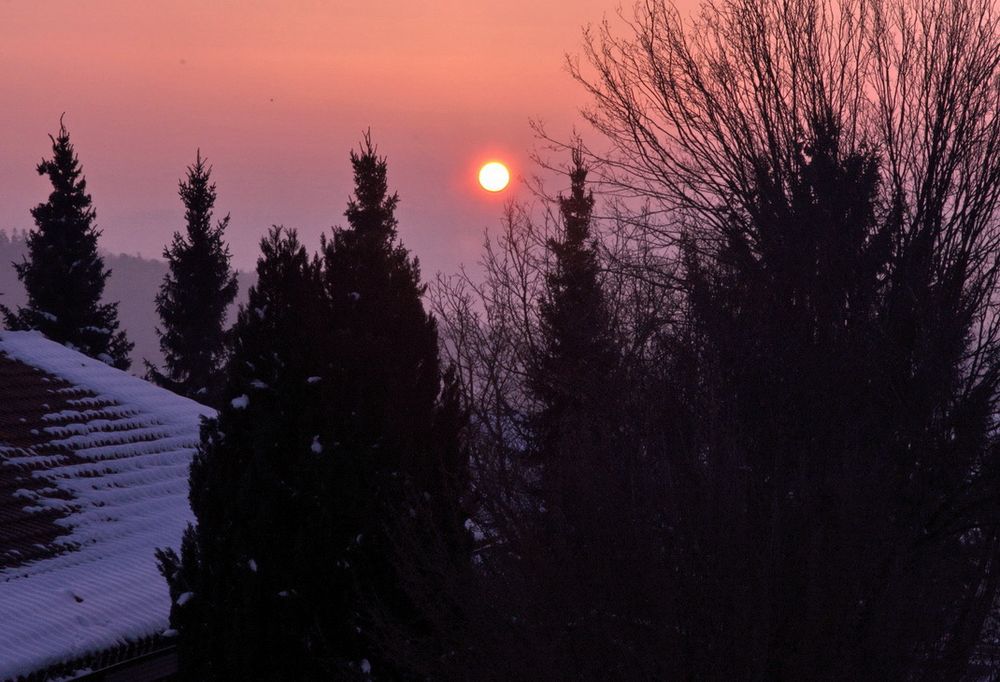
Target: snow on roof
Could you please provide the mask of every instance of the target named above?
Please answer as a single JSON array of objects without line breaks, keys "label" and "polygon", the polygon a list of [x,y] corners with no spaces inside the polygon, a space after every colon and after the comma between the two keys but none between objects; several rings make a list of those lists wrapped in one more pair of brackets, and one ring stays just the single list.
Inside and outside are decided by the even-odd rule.
[{"label": "snow on roof", "polygon": [[177,547],[185,524],[193,519],[188,502],[188,465],[198,443],[200,417],[215,414],[208,408],[50,341],[34,332],[0,332],[0,680],[12,678],[162,632],[168,626],[169,596],[165,582],[158,572],[153,551],[159,547]]}]

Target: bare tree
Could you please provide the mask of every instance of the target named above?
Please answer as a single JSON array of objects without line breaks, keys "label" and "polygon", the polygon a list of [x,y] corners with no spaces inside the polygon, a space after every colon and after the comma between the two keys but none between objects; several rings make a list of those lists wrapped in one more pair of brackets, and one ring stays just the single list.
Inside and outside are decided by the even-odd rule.
[{"label": "bare tree", "polygon": [[668,510],[678,578],[677,625],[694,643],[679,671],[750,677],[806,678],[958,676],[966,667],[997,593],[997,522],[996,401],[999,364],[996,317],[1000,115],[1000,16],[990,0],[707,0],[692,21],[661,0],[639,3],[621,35],[608,21],[586,35],[584,62],[571,62],[571,70],[594,98],[586,116],[613,148],[593,159],[610,193],[657,203],[662,220],[650,232],[684,266],[679,276],[689,315],[672,333],[663,404],[697,406],[691,420],[665,429]]}]

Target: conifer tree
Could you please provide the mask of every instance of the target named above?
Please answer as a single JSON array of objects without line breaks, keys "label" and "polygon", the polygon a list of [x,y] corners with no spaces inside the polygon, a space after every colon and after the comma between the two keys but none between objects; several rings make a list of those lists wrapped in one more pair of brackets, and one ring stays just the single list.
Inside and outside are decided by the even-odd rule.
[{"label": "conifer tree", "polygon": [[[423,309],[418,263],[397,240],[396,195],[387,191],[387,165],[366,134],[360,152],[351,154],[356,189],[346,212],[349,227],[335,231],[323,249],[325,288],[332,314],[333,375],[331,380],[330,413],[338,444],[337,458],[349,463],[349,471],[332,485],[333,516],[343,520],[345,539],[360,538],[349,568],[371,600],[401,619],[413,615],[399,584],[398,567],[393,565],[392,533],[413,515],[454,553],[461,554],[465,540],[460,500],[464,484],[466,454],[458,439],[462,423],[457,394],[448,380],[442,382],[435,320]],[[361,640],[342,637],[331,640],[348,660],[377,659],[366,638],[364,618]],[[351,625],[365,607],[350,593],[340,596],[347,610],[334,618]]]},{"label": "conifer tree", "polygon": [[554,257],[553,267],[546,275],[546,290],[539,307],[541,340],[539,352],[530,369],[529,385],[540,407],[534,421],[537,439],[536,446],[542,469],[542,495],[548,507],[558,513],[564,513],[567,501],[581,500],[580,491],[573,491],[571,469],[580,466],[593,466],[594,462],[584,462],[588,453],[592,455],[606,445],[607,435],[602,397],[609,394],[616,364],[616,354],[609,316],[600,281],[598,260],[591,232],[594,197],[586,187],[587,170],[580,149],[575,149],[569,174],[571,182],[570,195],[558,197],[563,229],[559,239],[550,240],[548,246]]},{"label": "conifer tree", "polygon": [[316,380],[318,343],[313,331],[321,325],[322,291],[316,263],[310,259],[294,232],[275,228],[262,240],[256,285],[250,289],[248,303],[241,309],[233,331],[234,344],[224,402],[217,418],[204,424],[200,449],[191,466],[190,502],[198,524],[186,530],[179,559],[172,550],[157,553],[173,596],[172,627],[179,632],[179,654],[185,680],[279,679],[317,679],[315,652],[310,643],[314,613],[330,607],[313,601],[303,580],[304,567],[292,558],[301,555],[304,547],[316,547],[317,538],[308,535],[308,517],[320,503],[308,481],[316,480],[320,443],[329,441],[321,426],[322,384]]},{"label": "conifer tree", "polygon": [[148,377],[161,386],[209,405],[217,405],[221,382],[221,371],[225,350],[225,332],[223,327],[227,310],[238,292],[236,276],[230,265],[230,253],[223,238],[230,219],[228,214],[213,226],[213,210],[216,199],[216,186],[211,180],[211,167],[207,165],[198,151],[195,164],[187,169],[187,178],[179,183],[179,194],[185,206],[186,235],[175,231],[172,243],[162,252],[170,267],[156,298],[156,309],[163,325],[157,331],[165,363],[163,372],[146,361]]},{"label": "conifer tree", "polygon": [[371,673],[384,677],[396,674],[372,635],[380,611],[405,629],[419,619],[402,586],[396,541],[406,532],[461,556],[465,543],[460,497],[464,486],[464,452],[459,437],[464,421],[453,382],[440,376],[435,322],[423,309],[417,264],[396,241],[395,196],[387,194],[386,167],[367,138],[361,153],[352,155],[357,189],[346,213],[351,227],[336,231],[320,259],[311,261],[293,234],[276,230],[263,242],[257,282],[232,331],[233,350],[227,366],[227,387],[219,417],[206,425],[191,471],[191,503],[198,523],[185,534],[180,557],[168,550],[158,554],[174,600],[171,621],[178,633],[182,668],[186,679],[342,679]]},{"label": "conifer tree", "polygon": [[[596,241],[592,235],[594,196],[586,187],[587,169],[578,150],[574,151],[569,174],[571,185],[568,195],[558,197],[562,231],[546,244],[552,256],[539,306],[538,340],[527,366],[527,388],[536,405],[529,418],[531,430],[528,453],[536,466],[537,513],[518,532],[504,566],[514,593],[528,597],[518,616],[530,632],[551,633],[554,639],[539,638],[540,650],[557,659],[569,651],[595,651],[602,646],[599,632],[624,610],[616,595],[625,587],[643,558],[636,546],[636,527],[625,522],[637,518],[634,455],[634,444],[625,442],[628,391],[623,390],[613,327],[601,281]],[[589,677],[582,666],[569,668],[571,676]],[[611,667],[600,676],[615,677]],[[582,627],[566,627],[565,623],[588,624]]]},{"label": "conifer tree", "polygon": [[133,346],[119,328],[116,303],[101,303],[106,282],[110,274],[97,250],[97,242],[100,232],[94,225],[96,215],[79,162],[65,126],[61,122],[58,137],[51,137],[53,157],[38,164],[37,172],[48,177],[54,187],[47,200],[31,210],[37,228],[27,235],[28,256],[14,267],[27,292],[28,304],[14,312],[0,305],[7,328],[17,330],[37,329],[47,337],[121,369],[130,367],[129,353]]}]

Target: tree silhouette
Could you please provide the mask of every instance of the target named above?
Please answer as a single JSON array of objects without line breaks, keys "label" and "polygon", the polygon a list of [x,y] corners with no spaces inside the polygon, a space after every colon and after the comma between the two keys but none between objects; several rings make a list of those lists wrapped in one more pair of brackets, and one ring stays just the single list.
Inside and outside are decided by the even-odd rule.
[{"label": "tree silhouette", "polygon": [[172,242],[163,252],[169,268],[156,299],[156,309],[163,326],[157,330],[166,368],[162,372],[147,361],[147,375],[151,380],[173,391],[209,405],[217,406],[222,384],[222,368],[225,352],[225,331],[223,327],[227,310],[237,294],[236,276],[231,267],[228,247],[223,240],[229,221],[228,215],[213,226],[212,222],[216,193],[215,184],[211,182],[211,168],[206,165],[199,152],[195,164],[188,168],[187,178],[179,183],[179,194],[185,206],[186,235],[175,231]]},{"label": "tree silhouette", "polygon": [[674,578],[662,588],[672,608],[663,632],[683,632],[685,641],[666,639],[663,650],[676,666],[671,675],[769,679],[961,677],[983,635],[983,623],[997,596],[997,470],[993,428],[1000,364],[995,301],[998,185],[1000,16],[988,0],[907,2],[716,0],[690,23],[664,1],[643,4],[624,38],[606,24],[587,38],[587,60],[571,68],[594,98],[587,116],[612,145],[602,164],[609,191],[650,201],[646,214],[669,216],[645,235],[683,264],[672,283],[685,296],[684,314],[666,332],[668,350],[657,403],[664,465],[665,544]]},{"label": "tree silhouette", "polygon": [[233,350],[226,369],[227,385],[219,416],[204,427],[201,447],[191,469],[191,503],[198,523],[186,532],[180,557],[170,550],[158,553],[175,602],[170,620],[179,633],[179,653],[187,679],[318,679],[395,674],[395,663],[385,653],[383,627],[399,628],[427,641],[427,628],[403,583],[427,583],[424,554],[440,551],[469,563],[461,504],[466,482],[465,451],[460,436],[465,422],[453,381],[440,373],[435,322],[423,309],[417,265],[396,241],[395,196],[387,193],[386,166],[367,137],[361,152],[352,156],[356,185],[347,213],[350,226],[323,243],[323,257],[310,259],[294,235],[276,228],[263,242],[257,282],[232,331]]},{"label": "tree silhouette", "polygon": [[[583,147],[582,156],[617,212],[612,237],[642,244],[637,260],[616,260],[614,240],[598,251],[607,280],[638,282],[604,292],[617,338],[625,340],[622,382],[607,382],[605,404],[623,407],[603,424],[580,423],[570,461],[622,434],[611,451],[628,462],[623,487],[600,469],[569,498],[584,511],[573,520],[546,519],[557,511],[533,504],[538,465],[522,455],[547,449],[546,429],[524,429],[538,403],[523,398],[548,360],[553,300],[538,231],[509,229],[488,245],[486,284],[445,289],[446,304],[460,313],[448,322],[465,392],[473,401],[474,484],[484,510],[476,516],[485,537],[475,574],[449,603],[459,615],[450,658],[423,661],[427,676],[460,679],[959,679],[984,672],[985,644],[995,646],[1000,475],[995,425],[1000,374],[1000,320],[996,317],[1000,122],[1000,17],[991,1],[708,0],[691,20],[668,2],[640,2],[621,35],[610,21],[587,34],[584,60],[569,64],[594,99],[585,114],[609,143],[601,153]],[[615,317],[629,291],[662,290],[664,314]],[[657,325],[653,334],[635,334],[648,320]],[[537,533],[537,525],[561,528],[563,533]],[[584,516],[588,507],[620,511]]]},{"label": "tree silhouette", "polygon": [[197,522],[185,532],[179,558],[172,550],[158,551],[161,568],[169,584],[173,601],[171,624],[179,632],[178,645],[183,678],[194,680],[264,679],[315,679],[320,673],[314,618],[332,605],[314,600],[304,581],[309,571],[296,557],[307,548],[319,550],[318,538],[307,533],[315,508],[328,503],[310,483],[324,464],[313,448],[325,436],[320,385],[312,379],[322,363],[313,332],[322,322],[322,292],[318,269],[292,231],[275,228],[262,241],[256,284],[250,289],[248,302],[240,311],[233,333],[233,354],[227,370],[227,386],[219,416],[203,425],[201,446],[191,466],[190,501]]},{"label": "tree silhouette", "polygon": [[133,346],[118,328],[117,303],[100,303],[109,273],[96,248],[100,233],[94,225],[95,213],[82,171],[67,130],[61,121],[58,137],[51,137],[53,157],[38,164],[37,172],[48,177],[54,188],[47,201],[31,210],[37,229],[27,234],[28,255],[24,261],[14,264],[18,278],[24,283],[29,303],[15,312],[0,305],[7,328],[17,330],[37,329],[47,337],[121,369],[126,369],[130,366],[129,353]]},{"label": "tree silhouette", "polygon": [[384,669],[391,662],[379,658],[372,646],[371,617],[361,618],[362,640],[350,636],[357,614],[370,611],[373,604],[395,621],[414,618],[413,607],[402,588],[394,538],[415,519],[420,519],[421,533],[429,533],[456,552],[463,552],[465,534],[461,504],[467,458],[460,440],[462,422],[457,393],[443,384],[438,355],[436,322],[423,308],[418,264],[397,240],[395,210],[399,197],[388,192],[387,165],[366,134],[360,152],[350,154],[356,186],[346,212],[349,227],[337,230],[323,246],[324,283],[331,311],[331,347],[334,359],[330,384],[330,416],[336,436],[338,457],[349,463],[347,474],[331,481],[335,510],[330,510],[344,532],[342,547],[361,537],[351,554],[349,572],[361,583],[361,597],[343,593],[340,583],[329,583],[333,589],[340,589],[345,611],[334,615],[330,630],[345,633],[333,640],[348,660],[370,659]]},{"label": "tree silhouette", "polygon": [[587,171],[579,150],[574,150],[570,173],[571,187],[569,196],[559,198],[560,217],[563,223],[562,235],[547,242],[555,260],[545,279],[545,293],[539,305],[541,347],[531,367],[530,385],[541,408],[534,421],[542,469],[542,493],[550,510],[558,512],[579,498],[572,489],[572,468],[598,465],[594,458],[606,446],[600,441],[609,435],[609,427],[603,422],[607,412],[603,399],[611,392],[616,363],[615,343],[599,277],[598,263],[591,228],[594,197],[586,188]]}]

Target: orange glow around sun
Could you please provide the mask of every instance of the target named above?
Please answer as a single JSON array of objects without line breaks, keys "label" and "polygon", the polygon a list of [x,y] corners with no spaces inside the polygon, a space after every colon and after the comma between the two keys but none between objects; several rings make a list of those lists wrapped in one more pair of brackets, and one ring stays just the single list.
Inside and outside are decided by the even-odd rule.
[{"label": "orange glow around sun", "polygon": [[496,161],[487,163],[480,169],[478,177],[480,185],[486,190],[492,192],[499,192],[503,190],[508,186],[510,179],[510,172],[504,164]]}]

